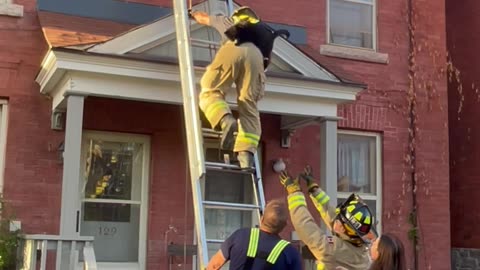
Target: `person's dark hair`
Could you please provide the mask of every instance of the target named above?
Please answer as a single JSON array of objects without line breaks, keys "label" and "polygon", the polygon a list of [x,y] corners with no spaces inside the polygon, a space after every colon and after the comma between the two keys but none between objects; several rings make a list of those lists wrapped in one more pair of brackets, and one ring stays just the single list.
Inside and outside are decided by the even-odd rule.
[{"label": "person's dark hair", "polygon": [[263,214],[262,225],[264,229],[273,234],[278,234],[284,229],[287,224],[288,216],[288,211],[286,205],[284,201],[279,199],[275,199],[267,203]]},{"label": "person's dark hair", "polygon": [[378,245],[378,259],[374,260],[369,270],[405,270],[405,265],[404,248],[402,242],[398,239],[392,235],[387,234],[383,234],[380,238]]}]

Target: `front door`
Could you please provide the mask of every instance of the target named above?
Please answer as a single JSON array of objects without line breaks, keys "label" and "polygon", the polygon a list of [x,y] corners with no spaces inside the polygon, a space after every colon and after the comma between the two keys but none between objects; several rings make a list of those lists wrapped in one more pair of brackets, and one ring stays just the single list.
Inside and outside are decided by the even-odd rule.
[{"label": "front door", "polygon": [[94,249],[99,269],[116,269],[120,270],[129,269],[141,270],[145,269],[147,211],[148,181],[148,166],[150,158],[149,138],[145,136],[102,132],[85,132],[82,141],[82,156],[83,172],[80,186],[82,209],[80,228],[81,236],[95,236]]}]

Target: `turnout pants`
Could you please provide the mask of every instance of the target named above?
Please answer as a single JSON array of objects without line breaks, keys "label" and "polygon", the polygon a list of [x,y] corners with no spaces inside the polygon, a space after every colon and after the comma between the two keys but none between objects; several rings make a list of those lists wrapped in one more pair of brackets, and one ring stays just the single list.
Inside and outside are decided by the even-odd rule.
[{"label": "turnout pants", "polygon": [[212,62],[208,67],[201,80],[201,91],[199,97],[199,104],[200,108],[204,113],[207,119],[214,128],[219,124],[221,119],[227,114],[231,114],[231,110],[225,100],[226,95],[234,82],[236,86],[238,110],[239,114],[239,128],[234,147],[234,152],[248,151],[252,153],[256,153],[257,148],[261,134],[261,126],[257,103],[264,96],[265,78],[263,62],[263,57],[259,49],[252,43],[245,43],[237,46],[232,42],[228,42],[220,48]]}]

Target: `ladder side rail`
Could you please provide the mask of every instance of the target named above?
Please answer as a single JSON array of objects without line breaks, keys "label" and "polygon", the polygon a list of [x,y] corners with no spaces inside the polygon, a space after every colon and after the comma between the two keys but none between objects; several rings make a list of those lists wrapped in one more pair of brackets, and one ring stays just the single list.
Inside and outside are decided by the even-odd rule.
[{"label": "ladder side rail", "polygon": [[189,166],[191,180],[196,232],[198,247],[198,257],[200,269],[204,269],[208,263],[208,253],[205,228],[204,223],[204,211],[202,203],[200,180],[204,178],[206,174],[200,118],[198,108],[196,86],[194,78],[194,73],[192,51],[190,45],[190,36],[186,0],[173,0],[178,53],[181,81],[187,142]]},{"label": "ladder side rail", "polygon": [[256,196],[257,200],[257,204],[259,205],[261,214],[263,214],[263,212],[265,208],[266,203],[265,199],[263,186],[262,175],[260,168],[260,164],[258,156],[258,152],[254,155],[255,173],[253,177],[256,177],[256,179],[253,179]]}]

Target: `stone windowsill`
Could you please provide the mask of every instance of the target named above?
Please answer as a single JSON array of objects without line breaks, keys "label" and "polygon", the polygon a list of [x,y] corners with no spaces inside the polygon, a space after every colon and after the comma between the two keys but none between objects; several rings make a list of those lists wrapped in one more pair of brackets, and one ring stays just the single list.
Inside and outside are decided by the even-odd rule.
[{"label": "stone windowsill", "polygon": [[377,52],[372,50],[357,48],[348,47],[335,45],[326,44],[320,46],[320,54],[324,55],[342,58],[362,61],[378,63],[387,64],[389,63],[389,58],[388,54],[382,53]]},{"label": "stone windowsill", "polygon": [[23,6],[15,4],[7,3],[0,3],[0,16],[3,15],[15,17],[22,17],[23,15]]}]

